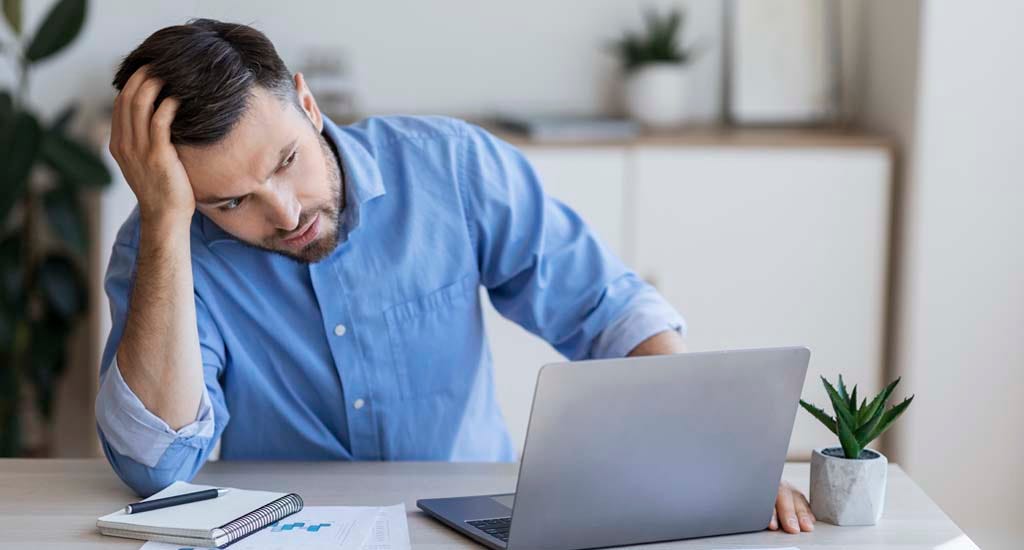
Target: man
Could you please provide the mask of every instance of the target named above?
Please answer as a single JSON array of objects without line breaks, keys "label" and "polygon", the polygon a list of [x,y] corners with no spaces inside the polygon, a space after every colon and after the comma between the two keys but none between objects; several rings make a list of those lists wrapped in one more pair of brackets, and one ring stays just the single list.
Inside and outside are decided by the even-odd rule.
[{"label": "man", "polygon": [[[139,203],[118,234],[106,278],[114,323],[103,357],[97,416],[103,448],[116,473],[140,495],[148,495],[179,479],[192,479],[219,439],[224,459],[511,461],[516,458],[495,400],[491,360],[484,333],[478,289],[483,284],[496,308],[573,359],[684,352],[682,318],[605,247],[571,209],[545,195],[533,169],[518,151],[473,125],[438,117],[383,117],[340,128],[322,115],[301,74],[291,75],[264,34],[246,26],[198,19],[154,33],[124,60],[113,82],[120,91],[114,106],[110,149]],[[803,496],[784,483],[775,508],[786,531],[810,530],[814,521]]]}]

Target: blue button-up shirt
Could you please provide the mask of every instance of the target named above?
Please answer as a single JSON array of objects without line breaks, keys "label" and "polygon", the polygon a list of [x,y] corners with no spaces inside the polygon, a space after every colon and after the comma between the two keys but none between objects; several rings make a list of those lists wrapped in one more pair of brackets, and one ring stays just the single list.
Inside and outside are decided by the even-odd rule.
[{"label": "blue button-up shirt", "polygon": [[644,339],[667,329],[683,330],[683,320],[654,290],[626,267],[569,207],[544,194],[540,180],[520,151],[475,126],[453,119],[429,117],[381,117],[342,128],[325,119],[324,134],[336,152],[344,177],[345,207],[341,219],[341,245],[322,262],[305,264],[245,245],[196,212],[191,225],[191,247],[197,320],[206,388],[194,423],[175,431],[148,410],[125,383],[116,364],[116,350],[125,325],[139,241],[138,211],[130,215],[117,236],[105,281],[114,323],[103,356],[96,416],[103,448],[116,473],[139,494],[148,495],[178,479],[191,480],[219,439],[222,459],[511,461],[516,457],[494,394],[492,362],[485,335],[479,289],[484,286],[498,311],[548,342],[570,359],[623,356]]}]

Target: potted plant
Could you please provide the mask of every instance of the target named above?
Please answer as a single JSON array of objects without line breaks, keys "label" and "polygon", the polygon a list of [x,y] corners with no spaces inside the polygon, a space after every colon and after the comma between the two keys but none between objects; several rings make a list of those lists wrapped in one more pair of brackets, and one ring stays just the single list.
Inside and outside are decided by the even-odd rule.
[{"label": "potted plant", "polygon": [[[4,0],[2,11],[10,31],[0,36],[0,50],[17,72],[11,89],[0,90],[0,278],[0,457],[47,453],[46,443],[26,450],[20,428],[27,412],[38,411],[43,442],[53,414],[53,397],[66,362],[67,339],[87,308],[88,289],[84,269],[87,258],[89,234],[85,209],[80,199],[83,192],[100,189],[112,179],[102,159],[87,145],[71,136],[68,129],[76,111],[74,104],[65,108],[52,121],[43,122],[29,103],[29,69],[59,53],[78,36],[86,16],[86,0],[60,0],[54,4],[34,33],[22,35],[21,0]],[[30,396],[36,407],[27,407]]]},{"label": "potted plant", "polygon": [[821,409],[803,400],[799,404],[838,436],[841,447],[815,449],[812,454],[810,477],[810,501],[812,512],[818,519],[837,525],[874,525],[880,518],[883,510],[887,476],[887,458],[879,452],[866,448],[868,444],[883,433],[911,404],[913,396],[886,410],[886,403],[900,380],[896,379],[869,402],[864,398],[858,406],[856,385],[849,394],[840,375],[837,389],[822,376],[822,380],[836,415],[834,419]]},{"label": "potted plant", "polygon": [[692,59],[692,51],[679,45],[678,33],[684,21],[684,11],[674,9],[663,15],[652,9],[645,13],[645,31],[641,33],[627,32],[612,47],[620,58],[625,72],[624,98],[627,114],[647,126],[657,128],[669,128],[684,122],[686,114],[686,98],[689,78],[686,67]]}]

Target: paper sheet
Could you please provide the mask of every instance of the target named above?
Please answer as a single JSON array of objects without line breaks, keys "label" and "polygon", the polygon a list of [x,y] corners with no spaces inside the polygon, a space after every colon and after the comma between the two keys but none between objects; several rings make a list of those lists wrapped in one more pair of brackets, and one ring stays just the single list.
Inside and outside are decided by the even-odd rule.
[{"label": "paper sheet", "polygon": [[[308,507],[231,545],[230,550],[290,550],[294,548],[326,550],[407,550],[411,549],[404,503],[386,507]],[[191,547],[155,542],[144,543],[140,550],[192,550]]]},{"label": "paper sheet", "polygon": [[411,550],[411,545],[408,530],[404,503],[392,506],[380,508],[369,533],[363,543],[361,550]]}]

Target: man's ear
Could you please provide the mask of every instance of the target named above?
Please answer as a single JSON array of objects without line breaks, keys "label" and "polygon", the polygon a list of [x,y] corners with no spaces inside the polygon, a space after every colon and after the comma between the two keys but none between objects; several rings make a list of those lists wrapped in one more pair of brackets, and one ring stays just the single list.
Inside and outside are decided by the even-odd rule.
[{"label": "man's ear", "polygon": [[306,84],[302,73],[299,72],[294,75],[294,83],[296,91],[298,103],[302,110],[313,124],[319,134],[323,129],[323,121],[322,114],[311,91]]}]

